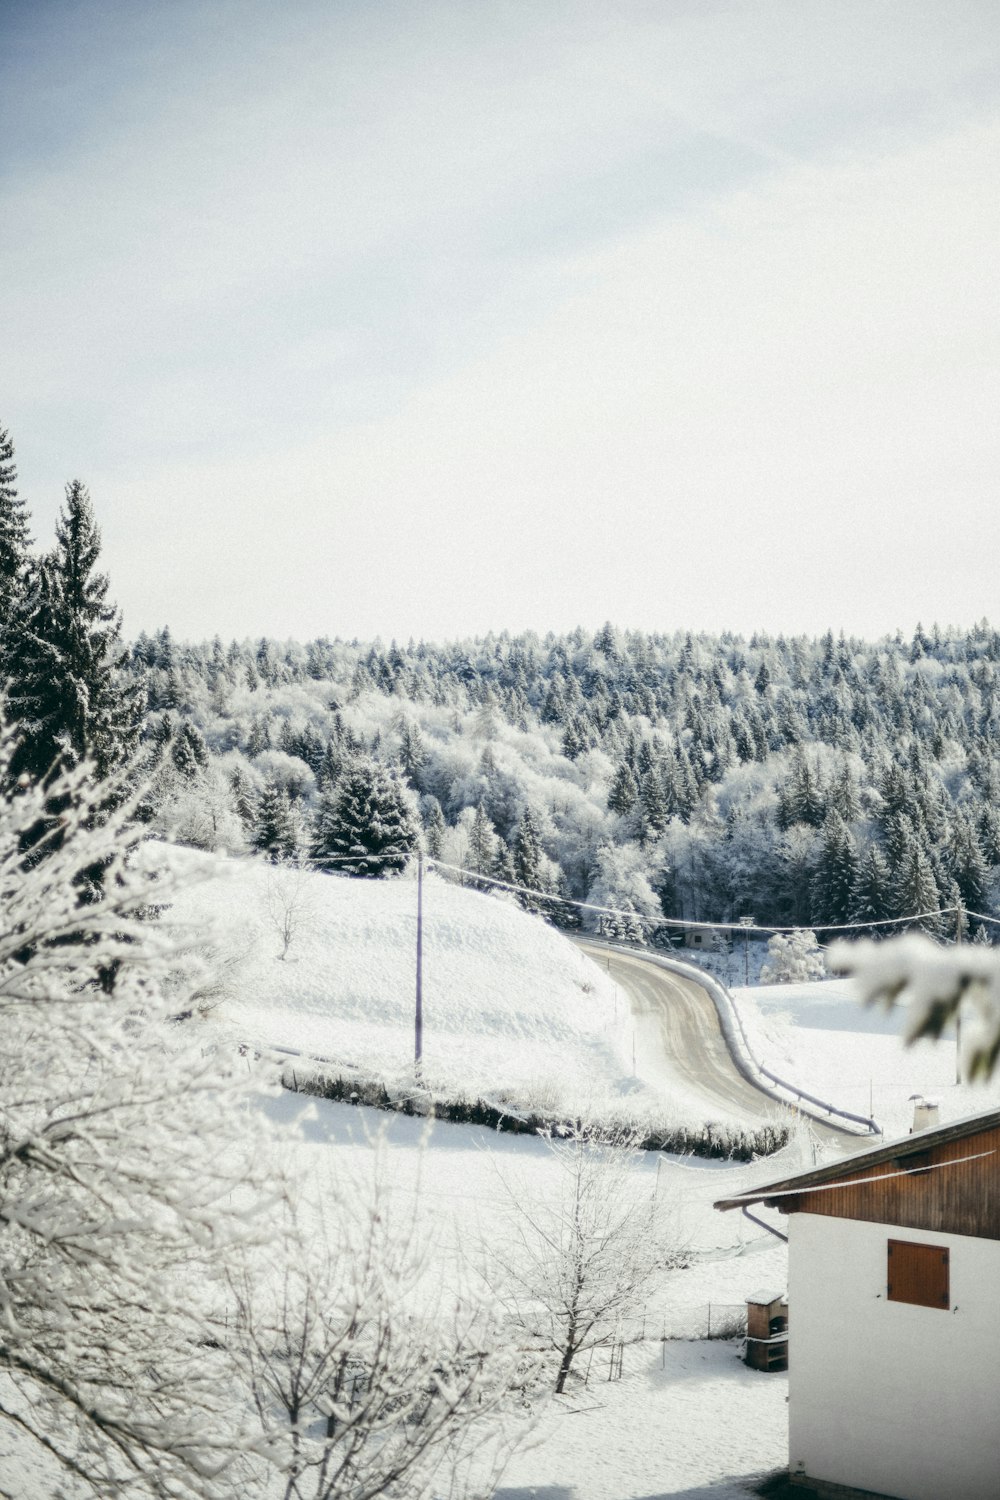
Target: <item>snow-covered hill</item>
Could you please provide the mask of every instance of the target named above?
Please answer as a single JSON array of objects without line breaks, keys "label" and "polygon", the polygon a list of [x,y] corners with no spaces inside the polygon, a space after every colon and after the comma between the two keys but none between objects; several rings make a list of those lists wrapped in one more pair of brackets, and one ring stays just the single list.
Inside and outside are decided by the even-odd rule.
[{"label": "snow-covered hill", "polygon": [[[417,889],[414,877],[372,882],[272,866],[260,860],[232,859],[175,851],[188,880],[164,920],[208,927],[222,981],[212,1022],[249,1044],[283,1048],[387,1081],[413,1079]],[[558,1111],[606,1110],[627,1095],[640,1111],[656,1102],[631,1079],[626,1006],[608,976],[563,935],[507,900],[458,887],[432,875],[423,880],[423,1079],[431,1087],[456,1094],[513,1097],[527,1106]],[[284,957],[283,923],[288,912],[293,930]]]}]

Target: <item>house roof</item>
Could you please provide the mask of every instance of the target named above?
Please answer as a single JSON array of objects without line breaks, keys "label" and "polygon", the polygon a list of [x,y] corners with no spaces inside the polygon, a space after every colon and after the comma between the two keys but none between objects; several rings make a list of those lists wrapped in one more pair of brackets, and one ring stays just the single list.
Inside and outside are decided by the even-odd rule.
[{"label": "house roof", "polygon": [[821,1167],[759,1187],[750,1192],[719,1200],[713,1204],[716,1209],[725,1210],[785,1197],[793,1197],[806,1190],[851,1179],[857,1172],[882,1165],[905,1168],[905,1161],[911,1157],[926,1158],[927,1153],[937,1148],[1000,1126],[1000,1108],[966,1117],[946,1125],[927,1128],[900,1139],[860,1151]]}]

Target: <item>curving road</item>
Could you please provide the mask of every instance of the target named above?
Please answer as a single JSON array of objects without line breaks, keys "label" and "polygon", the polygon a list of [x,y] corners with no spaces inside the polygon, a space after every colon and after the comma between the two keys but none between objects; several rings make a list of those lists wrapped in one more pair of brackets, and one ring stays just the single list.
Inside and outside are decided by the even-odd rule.
[{"label": "curving road", "polygon": [[[772,1120],[784,1107],[767,1092],[754,1086],[736,1069],[722,1032],[715,1006],[706,990],[695,981],[658,967],[640,955],[611,950],[602,943],[577,938],[578,945],[618,984],[628,999],[635,1027],[637,1072],[645,1081],[668,1090],[679,1085],[685,1093],[701,1096],[708,1112],[722,1110],[751,1124]],[[845,1131],[813,1119],[813,1127],[824,1140],[844,1148]]]}]

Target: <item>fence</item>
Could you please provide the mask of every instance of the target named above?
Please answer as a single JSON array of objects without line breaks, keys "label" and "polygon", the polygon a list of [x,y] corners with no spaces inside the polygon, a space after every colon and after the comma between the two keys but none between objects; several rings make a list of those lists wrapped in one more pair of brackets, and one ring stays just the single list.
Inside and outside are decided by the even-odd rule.
[{"label": "fence", "polygon": [[662,1362],[666,1360],[666,1342],[671,1341],[693,1341],[705,1339],[733,1339],[745,1337],[747,1329],[747,1309],[745,1303],[706,1303],[665,1310],[649,1311],[634,1318],[620,1321],[612,1339],[588,1352],[586,1365],[582,1370],[584,1384],[622,1379],[627,1349],[641,1343],[659,1342],[662,1346]]}]

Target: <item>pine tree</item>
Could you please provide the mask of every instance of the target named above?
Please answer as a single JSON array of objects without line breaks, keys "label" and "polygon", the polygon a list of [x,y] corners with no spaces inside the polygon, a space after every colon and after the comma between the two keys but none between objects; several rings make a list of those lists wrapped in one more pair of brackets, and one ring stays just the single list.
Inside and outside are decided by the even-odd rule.
[{"label": "pine tree", "polygon": [[20,616],[30,543],[26,506],[19,497],[15,485],[17,476],[13,445],[7,431],[0,428],[0,681],[8,675],[12,658],[16,655],[16,626]]},{"label": "pine tree", "polygon": [[314,824],[312,854],[323,869],[370,878],[382,878],[401,871],[418,846],[417,830],[401,786],[380,763],[370,760],[358,760],[345,768],[335,788],[323,792]]},{"label": "pine tree", "polygon": [[495,879],[510,884],[516,883],[516,873],[510,848],[504,839],[498,836],[496,843],[496,848],[492,873]]},{"label": "pine tree", "polygon": [[940,919],[935,915],[921,915],[935,912],[943,904],[930,859],[919,838],[911,829],[911,837],[904,841],[898,857],[892,869],[892,889],[895,914],[901,918],[919,916],[920,920],[913,924],[932,935],[940,931]]},{"label": "pine tree", "polygon": [[[519,822],[513,842],[512,857],[516,884],[537,892],[541,884],[541,863],[542,855],[538,825],[530,808],[526,807]],[[540,909],[538,899],[526,891],[520,893],[518,899],[525,910],[536,911]]]},{"label": "pine tree", "polygon": [[428,796],[423,802],[424,841],[427,854],[433,859],[441,859],[446,825],[440,803],[436,797]]},{"label": "pine tree", "polygon": [[489,874],[492,870],[495,855],[496,835],[492,822],[481,799],[478,804],[469,837],[469,860],[472,870],[479,875]]},{"label": "pine tree", "polygon": [[839,924],[847,922],[851,911],[853,891],[858,869],[857,853],[851,833],[839,813],[832,811],[826,817],[812,888],[813,904],[813,918],[816,922]]},{"label": "pine tree", "polygon": [[643,774],[640,785],[641,821],[641,841],[645,843],[652,842],[663,832],[668,820],[668,812],[660,777],[655,765]]},{"label": "pine tree", "polygon": [[608,791],[607,804],[611,811],[623,816],[632,811],[638,799],[638,788],[632,770],[625,761],[619,765]]},{"label": "pine tree", "polygon": [[852,923],[864,924],[888,920],[893,914],[891,879],[888,864],[879,846],[873,842],[860,858],[852,891],[848,918]]},{"label": "pine tree", "polygon": [[117,610],[107,602],[108,577],[96,571],[101,539],[86,488],[76,480],[67,486],[65,506],[57,523],[55,548],[33,570],[24,607],[24,627],[18,638],[18,657],[11,665],[10,711],[20,727],[21,737],[12,763],[12,774],[43,778],[90,758],[100,779],[127,763],[136,750],[144,695],[141,683],[124,678],[127,656],[120,639],[120,620]]},{"label": "pine tree", "polygon": [[265,787],[259,799],[256,822],[251,841],[254,848],[265,855],[273,862],[294,858],[299,851],[300,839],[299,824],[286,790],[271,781]]}]

